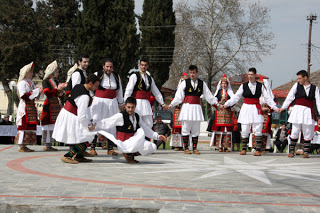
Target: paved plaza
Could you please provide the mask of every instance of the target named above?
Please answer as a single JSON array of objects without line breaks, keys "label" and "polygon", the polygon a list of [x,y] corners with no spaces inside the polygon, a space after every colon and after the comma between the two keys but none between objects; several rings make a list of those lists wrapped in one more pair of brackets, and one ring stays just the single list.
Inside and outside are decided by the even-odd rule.
[{"label": "paved plaza", "polygon": [[97,148],[98,154],[91,163],[81,163],[73,165],[63,163],[60,159],[69,147],[55,147],[60,150],[56,152],[43,152],[41,146],[32,146],[36,151],[32,153],[20,153],[17,146],[0,145],[1,166],[0,171],[0,212],[144,212],[275,212],[320,212],[320,155],[312,155],[308,160],[298,156],[290,160],[285,153],[274,153],[255,158],[250,152],[245,156],[240,156],[238,152],[224,153],[200,148],[201,155],[188,155],[170,150],[160,150],[150,156],[138,156],[139,164],[127,164],[121,154],[117,159],[107,155],[106,151]]}]

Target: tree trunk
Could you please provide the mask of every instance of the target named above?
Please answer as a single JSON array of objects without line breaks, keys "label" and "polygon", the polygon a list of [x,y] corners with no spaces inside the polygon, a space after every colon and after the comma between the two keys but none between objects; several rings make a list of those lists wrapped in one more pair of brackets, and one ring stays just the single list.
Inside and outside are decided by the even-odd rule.
[{"label": "tree trunk", "polygon": [[13,104],[12,91],[9,86],[9,83],[7,79],[2,79],[1,81],[5,92],[7,96],[8,99],[7,114],[12,115],[13,113]]}]

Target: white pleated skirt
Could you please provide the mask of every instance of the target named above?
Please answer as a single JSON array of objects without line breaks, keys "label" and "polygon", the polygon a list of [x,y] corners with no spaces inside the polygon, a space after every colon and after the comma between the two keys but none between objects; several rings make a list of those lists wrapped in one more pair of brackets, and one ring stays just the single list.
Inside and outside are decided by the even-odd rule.
[{"label": "white pleated skirt", "polygon": [[264,122],[264,118],[263,115],[259,115],[257,110],[256,105],[252,104],[247,104],[243,103],[239,114],[238,123],[245,124],[262,123]]},{"label": "white pleated skirt", "polygon": [[135,112],[139,114],[140,116],[153,115],[152,109],[149,101],[145,99],[136,99],[137,103],[136,107]]},{"label": "white pleated skirt", "polygon": [[90,106],[91,118],[95,121],[99,121],[103,119],[108,118],[114,115],[119,112],[119,110],[118,103],[116,98],[112,99],[96,97],[94,97],[93,100],[91,107]]},{"label": "white pleated skirt", "polygon": [[201,106],[200,104],[194,104],[184,103],[182,106],[181,111],[179,117],[179,121],[204,121],[204,118]]},{"label": "white pleated skirt", "polygon": [[300,124],[311,125],[315,125],[318,123],[313,119],[312,118],[311,109],[308,107],[300,105],[295,105],[293,107],[288,120],[289,123]]},{"label": "white pleated skirt", "polygon": [[94,138],[94,134],[95,136],[96,132],[90,132],[88,128],[89,127],[83,127],[78,121],[78,117],[72,113],[71,113],[63,108],[60,112],[57,118],[53,132],[52,138],[53,137],[57,142],[60,142],[68,144],[77,144],[85,142],[91,142]]}]

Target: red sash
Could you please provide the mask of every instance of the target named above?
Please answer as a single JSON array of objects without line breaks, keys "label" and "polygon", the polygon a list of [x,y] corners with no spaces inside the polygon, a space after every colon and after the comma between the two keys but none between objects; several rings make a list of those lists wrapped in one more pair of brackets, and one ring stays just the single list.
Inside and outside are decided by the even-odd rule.
[{"label": "red sash", "polygon": [[136,133],[129,133],[121,132],[117,131],[117,135],[116,136],[117,140],[123,141],[127,140],[135,134]]},{"label": "red sash", "polygon": [[116,93],[117,91],[113,89],[104,89],[102,90],[98,89],[97,91],[96,89],[95,95],[96,97],[105,98],[112,99],[116,98],[117,94]]},{"label": "red sash", "polygon": [[137,99],[149,99],[151,95],[151,92],[144,91],[138,90],[139,91],[134,91],[132,95],[134,97]]},{"label": "red sash", "polygon": [[200,96],[185,96],[184,101],[184,103],[195,104],[200,104]]},{"label": "red sash", "polygon": [[68,101],[67,100],[64,106],[64,109],[74,114],[75,115],[77,115],[77,107],[73,105]]},{"label": "red sash", "polygon": [[244,103],[247,104],[252,104],[256,105],[257,111],[258,109],[258,114],[261,115],[263,115],[261,106],[259,102],[259,98],[244,98]]},{"label": "red sash", "polygon": [[300,105],[308,107],[311,109],[312,118],[315,120],[316,120],[314,108],[314,101],[306,98],[297,98],[296,101],[296,105]]}]

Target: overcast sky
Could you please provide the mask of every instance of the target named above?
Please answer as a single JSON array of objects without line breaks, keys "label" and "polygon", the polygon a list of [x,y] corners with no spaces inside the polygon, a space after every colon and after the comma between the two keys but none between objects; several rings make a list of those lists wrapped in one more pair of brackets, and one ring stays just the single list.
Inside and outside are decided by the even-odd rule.
[{"label": "overcast sky", "polygon": [[[271,22],[270,25],[271,29],[274,34],[274,39],[273,41],[276,45],[276,49],[273,50],[271,55],[262,58],[262,63],[252,64],[248,64],[248,68],[253,66],[257,68],[258,73],[268,76],[272,82],[272,87],[274,88],[296,78],[296,72],[302,69],[307,69],[307,49],[309,26],[309,21],[306,20],[308,15],[312,12],[318,15],[317,21],[313,23],[312,40],[313,45],[318,46],[318,49],[313,48],[311,60],[312,64],[311,68],[311,72],[320,70],[320,0],[260,0],[260,3],[270,9]],[[136,3],[135,12],[141,15],[142,9],[143,0],[135,0]],[[257,0],[247,0],[250,1],[259,1]],[[190,3],[195,1],[189,0]],[[178,0],[174,0],[176,3]]]}]

